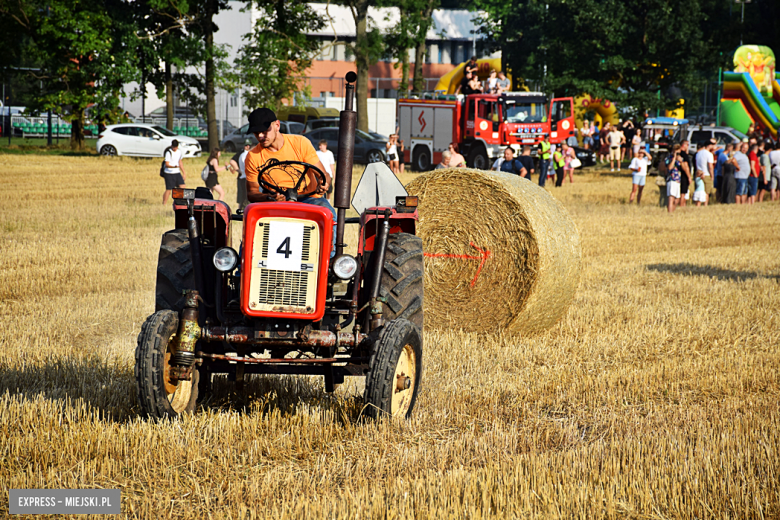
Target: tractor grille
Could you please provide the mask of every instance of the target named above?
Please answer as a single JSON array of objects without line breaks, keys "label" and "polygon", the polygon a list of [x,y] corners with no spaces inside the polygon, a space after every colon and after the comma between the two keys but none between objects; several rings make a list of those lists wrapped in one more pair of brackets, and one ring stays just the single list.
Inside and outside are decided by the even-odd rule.
[{"label": "tractor grille", "polygon": [[261,269],[260,276],[258,303],[262,305],[264,304],[302,307],[306,307],[306,300],[309,278],[313,273],[284,271],[265,269]]},{"label": "tractor grille", "polygon": [[[252,264],[250,284],[249,312],[279,312],[309,314],[314,314],[316,305],[316,288],[319,274],[317,268],[320,255],[320,233],[317,224],[313,221],[270,217],[260,219],[257,223],[252,250]],[[280,266],[273,263],[273,256],[293,252],[298,249],[300,256],[291,257],[290,262]],[[272,227],[280,225],[287,226],[284,234],[272,238]],[[280,236],[289,238],[280,243]]]}]

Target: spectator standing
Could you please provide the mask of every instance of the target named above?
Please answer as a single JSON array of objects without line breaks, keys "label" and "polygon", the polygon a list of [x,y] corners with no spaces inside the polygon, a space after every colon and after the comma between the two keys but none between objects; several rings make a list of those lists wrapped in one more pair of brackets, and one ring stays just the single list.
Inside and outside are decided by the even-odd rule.
[{"label": "spectator standing", "polygon": [[591,126],[590,133],[591,139],[593,140],[592,145],[596,155],[597,161],[600,147],[600,132],[598,124],[594,121]]},{"label": "spectator standing", "polygon": [[491,168],[492,171],[501,171],[521,176],[526,178],[527,172],[521,161],[515,158],[514,157],[514,151],[510,146],[504,149],[504,156],[495,161]]},{"label": "spectator standing", "polygon": [[631,145],[634,134],[634,126],[632,121],[629,119],[623,123],[622,127],[622,131],[624,139],[621,144],[621,163],[625,161],[626,151]]},{"label": "spectator standing", "polygon": [[325,168],[325,171],[331,176],[331,181],[329,189],[327,193],[328,197],[332,192],[335,182],[335,173],[334,169],[335,165],[335,160],[332,151],[328,150],[327,145],[327,140],[319,140],[317,153],[316,154]]},{"label": "spectator standing", "polygon": [[601,131],[600,132],[600,143],[599,154],[601,163],[606,163],[609,153],[610,149],[610,145],[608,141],[608,136],[611,130],[611,124],[608,122],[604,123]]},{"label": "spectator standing", "polygon": [[218,147],[212,148],[212,150],[207,160],[207,163],[209,170],[208,176],[206,180],[206,186],[214,195],[216,192],[216,200],[222,200],[225,196],[224,190],[219,183],[218,176],[218,172],[224,171],[228,171],[228,166],[223,167],[219,165],[219,159],[221,155],[221,151]]},{"label": "spectator standing", "polygon": [[582,127],[580,131],[582,138],[582,142],[584,149],[588,150],[592,148],[593,144],[594,144],[590,126],[588,121],[584,121]]},{"label": "spectator standing", "polygon": [[642,138],[640,132],[635,131],[633,136],[631,140],[632,150],[631,159],[636,158],[642,143]]},{"label": "spectator standing", "polygon": [[455,167],[466,167],[465,159],[459,152],[459,148],[457,143],[451,142],[448,147],[448,151],[451,153],[450,166]]},{"label": "spectator standing", "polygon": [[721,202],[721,197],[719,192],[722,184],[723,166],[729,159],[729,154],[734,151],[734,143],[728,143],[724,149],[718,151],[715,167],[715,178],[713,183],[715,190],[715,197],[718,202]]},{"label": "spectator standing", "polygon": [[498,71],[498,94],[509,91],[511,86],[510,81],[505,75],[504,71]]},{"label": "spectator standing", "polygon": [[771,163],[769,157],[769,153],[771,150],[771,142],[762,140],[759,145],[758,153],[760,166],[759,177],[759,189],[758,202],[763,202],[765,195],[771,191]]},{"label": "spectator standing", "polygon": [[562,151],[564,162],[564,167],[563,171],[564,177],[564,181],[567,174],[571,184],[573,182],[573,175],[574,169],[571,165],[571,163],[576,157],[574,150],[568,143],[564,142],[562,145]]},{"label": "spectator standing", "polygon": [[775,143],[772,151],[768,153],[770,161],[771,171],[770,189],[772,201],[777,201],[780,197],[780,141]]},{"label": "spectator standing", "polygon": [[452,153],[448,150],[446,150],[442,152],[442,159],[440,163],[435,167],[436,170],[441,169],[447,168],[450,166],[451,158]]},{"label": "spectator standing", "polygon": [[722,176],[719,191],[718,189],[719,201],[720,203],[729,204],[734,204],[736,200],[737,187],[736,174],[737,165],[735,157],[736,153],[732,147],[726,155],[726,159],[722,166]]},{"label": "spectator standing", "polygon": [[674,144],[672,151],[664,160],[667,174],[667,190],[668,204],[667,208],[669,213],[673,213],[679,203],[681,194],[680,185],[682,170],[682,162],[680,158],[680,144]]},{"label": "spectator standing", "polygon": [[530,154],[531,152],[530,146],[526,145],[523,147],[522,154],[518,158],[527,172],[525,178],[531,180],[532,176],[535,172],[534,163],[533,159]]},{"label": "spectator standing", "polygon": [[680,146],[680,157],[682,165],[681,186],[681,194],[679,204],[682,208],[685,206],[690,197],[690,185],[694,183],[691,174],[691,157],[689,153],[689,141],[683,140]]},{"label": "spectator standing", "polygon": [[386,144],[386,150],[387,162],[391,169],[393,173],[397,175],[399,172],[399,165],[397,145],[397,134],[391,134],[388,139],[388,141]]},{"label": "spectator standing", "polygon": [[712,186],[712,180],[714,176],[714,172],[715,160],[712,151],[716,145],[712,140],[705,145],[699,148],[695,157],[695,179],[701,179],[706,196],[704,202],[707,206]]},{"label": "spectator standing", "polygon": [[246,182],[245,161],[250,149],[251,149],[252,143],[249,139],[245,139],[243,150],[239,150],[231,159],[229,163],[229,168],[231,172],[238,173],[237,182],[237,201],[239,208],[243,210],[248,203],[247,195]]},{"label": "spectator standing", "polygon": [[573,131],[574,131],[575,134],[570,136],[566,139],[566,143],[571,147],[575,147],[579,145],[578,139],[576,135],[578,133],[578,129],[575,127]]},{"label": "spectator standing", "polygon": [[760,164],[758,156],[758,145],[754,144],[749,147],[748,158],[750,162],[750,174],[748,178],[748,204],[754,204],[756,200],[758,187],[758,178],[760,174]]},{"label": "spectator standing", "polygon": [[556,149],[553,153],[553,161],[555,172],[555,187],[561,187],[563,182],[565,162],[563,153],[560,149]]},{"label": "spectator standing", "polygon": [[541,188],[545,186],[551,153],[550,152],[551,146],[549,138],[549,134],[544,136],[543,140],[540,144],[540,174],[538,184]]},{"label": "spectator standing", "polygon": [[165,189],[162,202],[164,206],[171,195],[171,190],[175,188],[185,188],[186,174],[184,170],[182,161],[183,153],[179,148],[179,144],[178,140],[174,139],[169,147],[164,153],[164,170]]},{"label": "spectator standing", "polygon": [[708,199],[707,194],[705,190],[705,185],[703,179],[700,177],[695,177],[694,182],[694,191],[692,199],[696,207],[702,206],[702,202],[706,206],[708,203]]},{"label": "spectator standing", "polygon": [[617,170],[620,171],[621,163],[621,158],[620,147],[625,141],[625,137],[616,125],[608,132],[610,171],[615,171],[614,163],[617,162]]},{"label": "spectator standing", "polygon": [[401,139],[397,139],[397,148],[399,160],[399,171],[402,175],[405,170],[405,160],[404,156],[405,148],[404,141]]},{"label": "spectator standing", "polygon": [[640,149],[629,165],[629,169],[632,171],[632,189],[629,200],[629,204],[633,202],[636,197],[636,204],[640,205],[643,189],[646,183],[646,179],[649,161],[646,157],[646,152]]},{"label": "spectator standing", "polygon": [[747,155],[749,144],[746,142],[741,143],[738,151],[734,154],[737,170],[735,174],[736,184],[736,204],[745,204],[748,200],[748,180],[751,170],[750,161]]}]

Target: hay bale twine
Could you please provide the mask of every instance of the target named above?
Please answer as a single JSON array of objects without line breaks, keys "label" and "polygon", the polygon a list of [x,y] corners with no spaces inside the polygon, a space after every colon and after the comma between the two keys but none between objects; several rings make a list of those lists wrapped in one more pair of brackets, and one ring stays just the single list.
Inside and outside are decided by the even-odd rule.
[{"label": "hay bale twine", "polygon": [[425,254],[425,327],[448,327],[477,332],[505,330],[529,334],[549,329],[566,313],[578,287],[581,263],[581,246],[577,228],[566,209],[545,190],[534,183],[512,174],[461,168],[447,168],[420,175],[406,187],[410,194],[420,196],[418,234],[422,237]]}]

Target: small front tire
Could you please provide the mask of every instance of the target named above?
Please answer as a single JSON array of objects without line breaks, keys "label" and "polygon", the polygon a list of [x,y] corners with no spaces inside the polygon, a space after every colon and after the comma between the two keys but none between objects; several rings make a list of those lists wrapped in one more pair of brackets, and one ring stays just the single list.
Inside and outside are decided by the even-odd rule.
[{"label": "small front tire", "polygon": [[198,396],[199,376],[198,367],[193,367],[190,381],[173,381],[170,376],[170,360],[173,353],[172,346],[178,330],[178,314],[170,310],[161,310],[150,316],[143,325],[137,341],[135,372],[137,399],[143,415],[152,419],[173,418],[185,413],[191,413],[195,410]]},{"label": "small front tire", "polygon": [[469,166],[475,169],[484,170],[489,170],[489,162],[486,150],[480,146],[475,148],[469,153],[468,162]]},{"label": "small front tire", "polygon": [[118,151],[117,150],[113,145],[108,144],[101,147],[100,154],[106,156],[114,156],[118,155]]},{"label": "small front tire", "polygon": [[415,169],[419,172],[425,172],[430,170],[431,166],[431,158],[429,149],[425,146],[419,146],[414,149],[413,158],[413,165]]},{"label": "small front tire", "polygon": [[381,151],[379,150],[370,150],[367,155],[367,162],[370,163],[384,162],[384,157]]},{"label": "small front tire", "polygon": [[364,397],[367,416],[374,418],[384,416],[409,418],[415,404],[420,386],[422,374],[422,338],[416,326],[406,319],[396,319],[387,324],[381,332],[373,348],[370,364],[370,371],[366,378],[366,384]]}]

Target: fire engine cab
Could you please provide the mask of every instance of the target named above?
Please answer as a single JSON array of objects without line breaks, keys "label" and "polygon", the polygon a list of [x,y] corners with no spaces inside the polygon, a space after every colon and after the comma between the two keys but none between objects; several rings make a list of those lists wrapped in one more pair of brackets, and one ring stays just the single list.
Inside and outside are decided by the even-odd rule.
[{"label": "fire engine cab", "polygon": [[524,145],[537,146],[549,133],[551,143],[558,144],[574,134],[573,98],[556,98],[549,101],[543,92],[510,92],[499,95],[488,94],[458,95],[424,94],[419,98],[403,98],[398,100],[399,127],[399,138],[405,141],[404,162],[410,162],[413,168],[419,171],[429,171],[432,165],[441,161],[441,153],[446,150],[451,142],[457,143],[469,167],[488,170],[492,160],[502,156],[504,147],[511,146],[518,154]]}]

